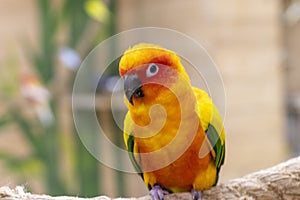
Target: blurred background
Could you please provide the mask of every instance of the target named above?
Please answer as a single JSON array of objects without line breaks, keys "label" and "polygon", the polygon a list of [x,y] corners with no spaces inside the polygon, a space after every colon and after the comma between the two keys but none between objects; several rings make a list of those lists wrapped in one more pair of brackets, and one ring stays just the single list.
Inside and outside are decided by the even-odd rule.
[{"label": "blurred background", "polygon": [[[0,178],[0,186],[24,185],[29,191],[36,193],[46,193],[52,195],[75,195],[87,197],[96,195],[125,196],[139,196],[148,193],[138,175],[119,172],[103,165],[90,155],[81,142],[75,130],[72,115],[71,100],[73,81],[77,70],[85,56],[100,42],[118,32],[138,27],[151,26],[170,28],[186,34],[198,41],[209,53],[221,72],[226,92],[226,111],[225,124],[227,135],[227,148],[225,164],[221,171],[220,181],[223,182],[273,165],[300,154],[300,38],[300,0],[294,0],[192,0],[184,2],[180,0],[149,1],[143,0],[27,0],[0,0],[0,7]],[[116,144],[122,145],[122,132],[115,126],[109,106],[98,105],[97,114],[105,126],[110,139]],[[99,84],[97,96],[110,98],[110,84],[118,74],[116,61]],[[82,105],[82,110],[89,109],[86,105]],[[118,156],[106,151],[109,156]]]}]

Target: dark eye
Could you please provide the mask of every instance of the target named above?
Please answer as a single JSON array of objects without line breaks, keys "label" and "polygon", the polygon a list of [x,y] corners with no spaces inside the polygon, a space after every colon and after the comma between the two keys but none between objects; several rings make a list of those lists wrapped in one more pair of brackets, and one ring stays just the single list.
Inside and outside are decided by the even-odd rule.
[{"label": "dark eye", "polygon": [[159,70],[159,68],[156,64],[153,63],[149,64],[149,65],[147,69],[146,74],[147,77],[151,77],[157,74]]}]

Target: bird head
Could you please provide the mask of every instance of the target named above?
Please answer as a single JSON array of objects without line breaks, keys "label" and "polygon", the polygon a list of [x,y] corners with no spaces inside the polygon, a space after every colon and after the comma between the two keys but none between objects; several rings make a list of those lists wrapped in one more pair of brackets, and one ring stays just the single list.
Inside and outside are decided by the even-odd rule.
[{"label": "bird head", "polygon": [[132,106],[139,102],[149,103],[150,102],[155,103],[155,100],[160,100],[168,98],[168,91],[181,79],[190,85],[190,80],[183,67],[178,56],[174,52],[156,45],[150,44],[142,43],[134,46],[126,51],[120,59],[119,68],[120,75],[124,80],[124,88],[126,100]]}]

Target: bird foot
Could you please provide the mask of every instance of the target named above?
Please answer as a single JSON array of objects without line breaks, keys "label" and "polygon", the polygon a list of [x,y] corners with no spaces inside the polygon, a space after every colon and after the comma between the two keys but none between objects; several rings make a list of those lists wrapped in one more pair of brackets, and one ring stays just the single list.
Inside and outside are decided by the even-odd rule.
[{"label": "bird foot", "polygon": [[158,185],[154,185],[154,186],[150,191],[149,193],[153,200],[164,200],[164,195],[169,194],[169,192],[164,190]]},{"label": "bird foot", "polygon": [[202,192],[199,190],[192,190],[191,194],[192,193],[193,200],[202,200]]}]

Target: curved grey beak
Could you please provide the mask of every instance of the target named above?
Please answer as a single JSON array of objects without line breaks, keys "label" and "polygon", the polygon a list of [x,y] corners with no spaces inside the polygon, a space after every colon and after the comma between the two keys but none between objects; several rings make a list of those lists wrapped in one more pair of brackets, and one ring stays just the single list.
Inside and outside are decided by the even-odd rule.
[{"label": "curved grey beak", "polygon": [[125,95],[129,102],[133,105],[134,105],[133,101],[133,97],[138,98],[143,97],[144,95],[142,89],[142,83],[136,74],[132,74],[134,75],[126,75],[124,79],[124,87]]}]

